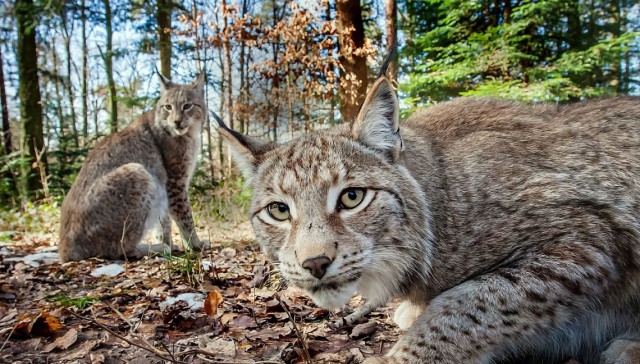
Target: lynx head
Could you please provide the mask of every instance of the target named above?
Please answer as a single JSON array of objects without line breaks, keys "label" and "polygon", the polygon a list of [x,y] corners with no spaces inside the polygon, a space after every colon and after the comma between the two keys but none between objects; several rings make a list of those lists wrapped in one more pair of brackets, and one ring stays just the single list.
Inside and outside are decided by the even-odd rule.
[{"label": "lynx head", "polygon": [[219,120],[219,131],[231,145],[238,165],[249,180],[253,188],[250,218],[258,240],[266,254],[280,262],[280,269],[286,279],[305,290],[319,306],[335,308],[345,305],[356,291],[375,302],[383,303],[391,297],[404,292],[408,285],[427,270],[431,249],[427,244],[428,211],[424,196],[416,181],[402,164],[404,145],[400,134],[398,104],[394,90],[387,78],[381,78],[375,84],[366,99],[357,118],[351,123],[316,132],[280,145],[260,141],[229,129]]},{"label": "lynx head", "polygon": [[190,84],[185,85],[174,83],[163,76],[158,72],[162,87],[159,99],[156,108],[156,114],[155,118],[157,125],[172,136],[179,136],[187,134],[190,130],[199,134],[207,114],[204,92],[204,73],[200,73],[196,79]]}]

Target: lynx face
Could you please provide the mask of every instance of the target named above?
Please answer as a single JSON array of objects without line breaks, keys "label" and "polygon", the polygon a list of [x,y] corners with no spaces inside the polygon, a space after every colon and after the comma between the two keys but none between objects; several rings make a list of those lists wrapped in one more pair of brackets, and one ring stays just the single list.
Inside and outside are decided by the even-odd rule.
[{"label": "lynx face", "polygon": [[201,75],[192,84],[187,86],[174,84],[165,78],[161,77],[162,90],[156,108],[156,121],[160,127],[172,136],[181,136],[186,134],[192,126],[201,126],[202,122],[206,117],[206,111],[204,97],[203,76]]},{"label": "lynx face", "polygon": [[319,132],[282,145],[266,144],[239,134],[221,125],[220,131],[231,143],[236,152],[236,160],[252,183],[254,193],[250,215],[257,238],[266,254],[279,261],[282,275],[293,284],[304,289],[320,307],[337,308],[346,304],[356,291],[373,301],[382,303],[403,289],[401,282],[411,278],[430,255],[430,248],[422,244],[428,234],[424,227],[428,225],[428,211],[424,197],[416,181],[398,160],[403,145],[397,131],[398,125],[396,109],[380,107],[384,105],[395,105],[395,95],[388,83],[379,83],[355,123]]}]

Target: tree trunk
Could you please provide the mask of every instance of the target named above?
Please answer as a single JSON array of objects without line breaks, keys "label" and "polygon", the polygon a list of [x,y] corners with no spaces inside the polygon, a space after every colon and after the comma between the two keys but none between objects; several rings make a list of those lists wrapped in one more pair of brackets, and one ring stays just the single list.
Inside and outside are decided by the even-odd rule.
[{"label": "tree trunk", "polygon": [[44,147],[42,113],[37,60],[36,35],[35,27],[36,23],[33,0],[16,0],[16,17],[18,25],[18,41],[17,54],[19,81],[19,94],[22,125],[21,151],[26,160],[22,165],[21,176],[21,192],[25,198],[43,187],[42,181],[37,172],[32,174],[32,165],[39,160],[41,170],[47,171],[46,154],[44,154]]},{"label": "tree trunk", "polygon": [[[55,38],[51,42],[51,52],[54,70],[53,75],[53,80],[49,80],[54,86],[56,105],[55,109],[58,120],[59,140],[59,149],[66,153],[68,144],[65,117],[63,109],[61,92],[60,89],[60,82],[61,78],[59,70],[59,62],[57,52]],[[49,99],[45,95],[45,100]]]},{"label": "tree trunk", "polygon": [[[350,121],[354,119],[366,94],[368,69],[365,57],[355,55],[353,51],[364,46],[365,37],[360,0],[336,0],[336,12],[338,32],[339,54],[339,60],[346,74],[351,74],[356,78],[352,80],[347,80],[344,74],[341,77],[341,101],[340,110],[343,121]],[[349,32],[350,27],[353,27],[353,31]]]},{"label": "tree trunk", "polygon": [[112,40],[113,36],[112,23],[112,17],[111,13],[110,0],[103,0],[105,8],[106,30],[106,44],[107,48],[105,54],[103,54],[108,83],[110,104],[111,113],[110,118],[110,129],[111,133],[117,132],[118,128],[117,96],[114,78],[113,75],[113,57]]},{"label": "tree trunk", "polygon": [[[275,106],[271,105],[271,101],[269,101],[269,108],[273,110],[273,118],[271,127],[272,133],[272,140],[277,143],[277,134],[279,111],[280,113],[279,107],[280,103],[278,94],[280,85],[279,86],[280,81],[277,69],[272,79],[272,85],[269,100],[272,100],[275,95]],[[279,41],[277,41],[272,43],[272,47],[273,61],[276,66],[278,63],[278,59]],[[272,0],[273,12],[273,26],[275,27],[279,20],[278,17],[278,11],[277,4],[276,0]]]},{"label": "tree trunk", "polygon": [[397,0],[385,0],[386,24],[386,30],[387,54],[395,53],[394,57],[389,65],[388,74],[389,79],[393,81],[397,81],[398,67],[398,58],[397,53],[398,49],[397,40]]},{"label": "tree trunk", "polygon": [[172,56],[171,25],[172,0],[157,0],[157,11],[156,15],[157,19],[158,37],[158,45],[161,68],[160,71],[163,75],[169,79],[171,79],[171,60]]},{"label": "tree trunk", "polygon": [[233,84],[232,79],[231,58],[230,31],[228,27],[227,11],[227,5],[226,0],[221,0],[222,19],[223,29],[222,27],[224,60],[223,65],[226,83],[225,90],[225,112],[226,110],[228,124],[231,129],[235,129],[233,114]]},{"label": "tree trunk", "polygon": [[13,151],[12,140],[12,136],[8,109],[4,72],[2,50],[0,45],[0,96],[1,110],[2,122],[3,144],[3,149],[4,155],[10,155]]},{"label": "tree trunk", "polygon": [[[245,68],[246,62],[246,48],[244,38],[243,39],[244,34],[240,34],[240,44],[239,67],[240,91],[239,100],[240,104],[243,108],[240,112],[238,116],[239,120],[239,129],[240,133],[246,133],[245,126],[247,120],[246,115],[247,106],[246,89],[247,83],[245,79]],[[241,16],[243,19],[247,12],[247,0],[242,0],[241,7]]]},{"label": "tree trunk", "polygon": [[86,144],[88,136],[88,55],[87,36],[86,25],[87,21],[86,10],[86,0],[82,0],[81,5],[82,41],[82,90],[82,119],[83,117],[82,127],[83,145]]},{"label": "tree trunk", "polygon": [[71,35],[67,26],[67,22],[63,20],[62,22],[65,35],[64,42],[66,54],[66,68],[67,76],[64,85],[67,93],[70,111],[70,123],[72,134],[72,140],[74,144],[76,150],[79,146],[78,132],[76,124],[76,118],[74,94],[71,75],[72,65],[72,55],[70,45],[71,39]]}]

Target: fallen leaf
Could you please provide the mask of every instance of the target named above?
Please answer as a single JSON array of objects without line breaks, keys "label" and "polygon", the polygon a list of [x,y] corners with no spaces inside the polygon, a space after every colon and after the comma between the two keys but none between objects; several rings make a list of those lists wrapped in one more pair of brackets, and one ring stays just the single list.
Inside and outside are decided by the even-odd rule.
[{"label": "fallen leaf", "polygon": [[255,319],[251,317],[243,315],[240,315],[229,322],[229,325],[244,329],[252,328],[256,328],[258,326],[256,323]]},{"label": "fallen leaf", "polygon": [[218,310],[218,306],[223,302],[223,298],[220,292],[216,289],[209,293],[205,300],[204,305],[204,309],[207,314],[212,317],[216,316]]},{"label": "fallen leaf", "polygon": [[63,327],[59,320],[55,316],[50,316],[47,312],[42,312],[36,316],[33,314],[20,315],[20,321],[14,326],[14,335],[19,338],[25,338],[33,336],[40,337],[51,336],[58,330]]},{"label": "fallen leaf", "polygon": [[349,336],[353,339],[358,339],[370,336],[376,331],[377,327],[376,322],[372,321],[361,324],[357,325],[356,325]]},{"label": "fallen leaf", "polygon": [[55,349],[64,350],[68,348],[76,342],[78,337],[78,333],[77,330],[72,328],[64,335],[58,338],[53,342],[45,346],[42,352],[50,352]]}]

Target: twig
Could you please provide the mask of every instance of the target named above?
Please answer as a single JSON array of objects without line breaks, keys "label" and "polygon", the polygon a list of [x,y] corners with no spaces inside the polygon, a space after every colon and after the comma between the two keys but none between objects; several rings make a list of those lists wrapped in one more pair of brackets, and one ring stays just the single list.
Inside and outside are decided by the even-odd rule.
[{"label": "twig", "polygon": [[[187,362],[177,360],[176,357],[191,355],[195,354],[204,355],[215,358],[216,354],[202,349],[193,349],[182,352],[175,353],[175,356],[170,353],[171,357],[167,357],[161,352],[154,347],[145,339],[136,334],[131,334],[143,341],[147,346],[135,342],[115,332],[104,325],[101,324],[94,319],[88,318],[77,314],[70,310],[66,309],[64,310],[77,318],[87,321],[96,326],[108,332],[133,346],[143,349],[155,355],[161,359],[174,363],[183,364],[187,364]],[[217,361],[216,359],[215,363],[220,364],[281,364],[281,362],[275,361],[246,362],[230,361]]]},{"label": "twig", "polygon": [[134,327],[132,323],[118,310],[112,306],[109,302],[105,301],[101,301],[104,303],[115,313],[129,326],[129,331],[131,334]]},{"label": "twig", "polygon": [[11,331],[6,339],[3,344],[1,348],[0,346],[0,351],[2,351],[6,345],[10,338],[13,334],[17,325],[17,324],[13,326]]},{"label": "twig", "polygon": [[64,310],[77,318],[87,321],[96,326],[106,331],[131,345],[135,346],[142,349],[150,352],[155,355],[161,359],[174,363],[187,364],[186,362],[180,361],[175,360],[169,357],[164,356],[161,352],[153,347],[147,347],[131,340],[121,335],[101,324],[96,321],[95,319],[87,318],[77,314],[69,309]]},{"label": "twig", "polygon": [[305,363],[312,364],[311,357],[308,350],[305,340],[298,328],[292,315],[287,305],[281,300],[279,296],[276,297],[280,305],[284,310],[287,314],[289,319],[293,326],[294,331],[300,342],[303,350]]}]

